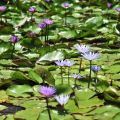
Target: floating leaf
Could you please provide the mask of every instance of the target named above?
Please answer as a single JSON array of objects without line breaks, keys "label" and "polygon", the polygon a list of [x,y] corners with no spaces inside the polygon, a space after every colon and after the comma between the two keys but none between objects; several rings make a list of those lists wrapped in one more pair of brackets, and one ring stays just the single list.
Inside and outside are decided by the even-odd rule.
[{"label": "floating leaf", "polygon": [[7,92],[7,95],[17,97],[27,97],[31,95],[29,94],[33,92],[33,91],[31,87],[32,86],[26,85],[13,85],[9,87],[6,92]]}]

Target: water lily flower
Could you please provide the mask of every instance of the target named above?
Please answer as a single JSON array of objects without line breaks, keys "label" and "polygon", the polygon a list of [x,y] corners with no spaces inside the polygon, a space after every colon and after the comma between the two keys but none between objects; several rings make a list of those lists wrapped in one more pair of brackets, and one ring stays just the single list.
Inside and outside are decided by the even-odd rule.
[{"label": "water lily flower", "polygon": [[31,20],[31,22],[35,22],[35,18],[32,17]]},{"label": "water lily flower", "polygon": [[120,12],[120,8],[116,8],[116,11],[119,12]]},{"label": "water lily flower", "polygon": [[77,44],[74,46],[80,53],[84,53],[89,52],[90,49],[89,46],[81,44],[82,45]]},{"label": "water lily flower", "polygon": [[7,8],[6,6],[0,6],[0,12],[4,12]]},{"label": "water lily flower", "polygon": [[111,8],[112,7],[112,3],[108,2],[107,5],[108,8]]},{"label": "water lily flower", "polygon": [[63,60],[59,60],[55,61],[56,65],[59,66],[64,66],[65,65],[65,61]]},{"label": "water lily flower", "polygon": [[77,83],[77,79],[84,78],[79,74],[75,74],[77,73],[73,74],[73,78],[75,79],[75,83],[74,83],[76,87]]},{"label": "water lily flower", "polygon": [[91,65],[91,70],[96,73],[97,72],[101,69],[101,67],[96,65],[92,66]]},{"label": "water lily flower", "polygon": [[62,3],[62,7],[66,9],[70,7],[72,5],[66,2],[64,3]]},{"label": "water lily flower", "polygon": [[34,32],[30,32],[29,35],[31,38],[35,38],[36,37],[36,33]]},{"label": "water lily flower", "polygon": [[75,63],[72,61],[68,60],[64,60],[64,65],[69,67],[74,65]]},{"label": "water lily flower", "polygon": [[10,39],[10,42],[16,44],[14,43],[18,42],[18,40],[19,40],[17,35],[12,35]]},{"label": "water lily flower", "polygon": [[81,55],[86,59],[92,61],[90,60],[95,60],[99,58],[100,55],[101,54],[92,52],[88,52]]},{"label": "water lily flower", "polygon": [[43,21],[46,25],[50,25],[53,24],[53,21],[50,19],[44,19]]},{"label": "water lily flower", "polygon": [[34,13],[36,11],[35,7],[30,7],[29,10],[30,13]]},{"label": "water lily flower", "polygon": [[42,86],[39,88],[39,92],[44,96],[48,98],[53,96],[56,92],[56,89],[53,87],[46,86]]},{"label": "water lily flower", "polygon": [[40,23],[39,22],[38,27],[42,29],[46,27],[46,23]]},{"label": "water lily flower", "polygon": [[45,2],[49,3],[53,1],[51,0],[45,0]]},{"label": "water lily flower", "polygon": [[69,95],[65,95],[61,94],[63,95],[55,96],[55,98],[60,105],[63,106],[68,102],[70,96]]},{"label": "water lily flower", "polygon": [[75,74],[77,73],[73,74],[73,78],[75,79],[79,79],[83,77],[79,74]]}]

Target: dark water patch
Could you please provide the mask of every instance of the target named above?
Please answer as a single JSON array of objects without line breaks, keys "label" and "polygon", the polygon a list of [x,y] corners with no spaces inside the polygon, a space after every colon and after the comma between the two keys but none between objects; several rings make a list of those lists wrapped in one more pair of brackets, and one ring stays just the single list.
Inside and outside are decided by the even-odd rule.
[{"label": "dark water patch", "polygon": [[0,105],[3,105],[7,107],[6,109],[0,111],[0,115],[3,115],[14,114],[19,111],[24,110],[25,110],[25,108],[20,106],[12,105],[14,104],[3,102],[5,103],[0,103]]}]

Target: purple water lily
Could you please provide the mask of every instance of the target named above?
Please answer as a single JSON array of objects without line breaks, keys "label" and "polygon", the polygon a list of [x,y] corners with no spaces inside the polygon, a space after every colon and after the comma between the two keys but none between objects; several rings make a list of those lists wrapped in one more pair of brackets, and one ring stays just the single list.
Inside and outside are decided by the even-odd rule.
[{"label": "purple water lily", "polygon": [[62,3],[62,7],[66,9],[70,7],[72,5],[66,2],[64,3]]},{"label": "purple water lily", "polygon": [[29,35],[31,38],[35,38],[36,37],[36,33],[34,32],[30,32]]},{"label": "purple water lily", "polygon": [[91,70],[96,73],[96,72],[100,71],[101,67],[96,65],[92,66],[91,65]]},{"label": "purple water lily", "polygon": [[64,60],[64,65],[68,67],[68,83],[70,86],[70,81],[69,77],[70,73],[70,67],[74,65],[75,63],[75,62],[68,60]]},{"label": "purple water lily", "polygon": [[[90,50],[89,46],[82,44],[81,45],[77,44],[73,46],[78,50],[79,53],[85,53],[90,51]],[[80,73],[82,64],[82,57],[80,57],[79,69],[79,73]]]},{"label": "purple water lily", "polygon": [[12,35],[10,38],[10,42],[13,43],[13,48],[11,54],[11,60],[13,57],[13,55],[15,51],[15,45],[18,41],[19,39],[17,35]]},{"label": "purple water lily", "polygon": [[64,66],[65,65],[65,61],[63,60],[59,60],[55,61],[56,65],[59,66]]},{"label": "purple water lily", "polygon": [[75,79],[75,87],[77,85],[76,82],[77,84],[77,79],[84,78],[79,74],[75,74],[77,73],[73,74],[73,78]]},{"label": "purple water lily", "polygon": [[59,60],[55,61],[56,65],[59,66],[60,66],[61,72],[61,82],[63,85],[63,67],[65,64],[64,65],[64,60]]},{"label": "purple water lily", "polygon": [[10,42],[14,44],[17,42],[18,42],[19,39],[17,35],[12,35],[10,38]]},{"label": "purple water lily", "polygon": [[55,96],[55,98],[60,105],[63,106],[67,103],[70,97],[69,95],[65,95],[61,94],[63,95]]},{"label": "purple water lily", "polygon": [[4,12],[7,8],[6,6],[0,6],[0,12]]},{"label": "purple water lily", "polygon": [[116,8],[116,11],[119,12],[120,12],[120,8]]},{"label": "purple water lily", "polygon": [[35,7],[30,7],[29,10],[30,13],[34,13],[36,11]]},{"label": "purple water lily", "polygon": [[53,1],[51,0],[45,0],[45,2],[49,3]]},{"label": "purple water lily", "polygon": [[39,92],[45,97],[47,108],[48,113],[49,117],[49,120],[53,120],[52,119],[49,107],[48,103],[48,99],[53,96],[56,92],[56,89],[53,87],[46,86],[42,86],[39,88]]},{"label": "purple water lily", "polygon": [[89,46],[81,44],[82,45],[77,44],[73,46],[79,51],[77,52],[84,53],[91,51],[90,50]]},{"label": "purple water lily", "polygon": [[72,61],[68,60],[64,60],[64,65],[70,67],[74,65],[75,63]]},{"label": "purple water lily", "polygon": [[31,20],[31,22],[35,22],[35,18],[32,17]]},{"label": "purple water lily", "polygon": [[108,2],[107,5],[108,8],[111,8],[112,7],[112,3]]},{"label": "purple water lily", "polygon": [[81,55],[86,59],[92,61],[90,60],[95,60],[99,58],[100,54],[101,53],[90,52],[88,52]]},{"label": "purple water lily", "polygon": [[40,23],[39,22],[38,27],[42,29],[46,27],[46,24],[44,23]]},{"label": "purple water lily", "polygon": [[53,24],[53,21],[50,19],[44,19],[43,21],[46,25],[50,25]]},{"label": "purple water lily", "polygon": [[73,74],[73,78],[75,79],[79,79],[83,77],[79,74],[75,74],[77,73]]},{"label": "purple water lily", "polygon": [[53,96],[56,92],[56,89],[54,87],[42,86],[39,88],[39,92],[44,96],[48,98]]},{"label": "purple water lily", "polygon": [[85,59],[89,60],[90,64],[90,71],[89,75],[88,88],[90,87],[91,79],[91,72],[92,60],[95,60],[99,58],[100,54],[101,53],[88,52],[83,54],[82,54]]}]

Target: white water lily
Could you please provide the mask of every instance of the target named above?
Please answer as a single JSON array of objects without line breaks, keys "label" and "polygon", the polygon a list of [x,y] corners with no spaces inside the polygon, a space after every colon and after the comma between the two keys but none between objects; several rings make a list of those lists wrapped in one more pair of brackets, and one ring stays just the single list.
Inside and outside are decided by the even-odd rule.
[{"label": "white water lily", "polygon": [[69,95],[65,95],[61,94],[63,95],[55,96],[55,98],[57,101],[61,106],[66,104],[68,101],[70,96]]}]

